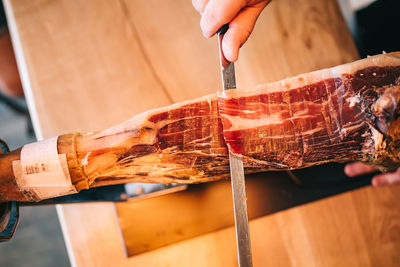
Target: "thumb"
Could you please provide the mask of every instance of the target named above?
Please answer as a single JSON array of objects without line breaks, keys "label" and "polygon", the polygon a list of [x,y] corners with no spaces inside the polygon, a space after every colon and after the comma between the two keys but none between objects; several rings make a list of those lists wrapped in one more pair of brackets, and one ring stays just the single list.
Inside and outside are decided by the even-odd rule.
[{"label": "thumb", "polygon": [[257,19],[264,8],[268,2],[263,2],[254,6],[250,6],[243,9],[229,24],[229,28],[227,32],[226,32],[222,41],[222,48],[224,55],[228,61],[234,62],[238,59],[239,49],[247,40],[253,30],[255,24]]}]

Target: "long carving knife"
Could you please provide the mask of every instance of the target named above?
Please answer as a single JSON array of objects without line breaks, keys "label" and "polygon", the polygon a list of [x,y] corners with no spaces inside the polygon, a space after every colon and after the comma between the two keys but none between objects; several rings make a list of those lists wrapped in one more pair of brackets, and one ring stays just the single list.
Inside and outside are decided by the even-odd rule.
[{"label": "long carving knife", "polygon": [[[252,266],[252,259],[250,239],[247,206],[247,201],[245,187],[245,180],[243,162],[243,157],[232,154],[229,150],[229,155],[231,179],[234,210],[235,220],[236,236],[239,267],[248,267]],[[218,30],[218,40],[223,90],[229,90],[236,89],[236,81],[235,76],[234,63],[227,61],[222,50],[222,42],[223,36],[230,26],[227,23]]]}]

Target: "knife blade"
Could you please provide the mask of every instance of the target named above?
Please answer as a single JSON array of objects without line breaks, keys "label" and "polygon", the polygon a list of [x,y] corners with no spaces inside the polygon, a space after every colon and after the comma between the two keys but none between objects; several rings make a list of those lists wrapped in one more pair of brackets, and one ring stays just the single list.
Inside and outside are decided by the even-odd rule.
[{"label": "knife blade", "polygon": [[[251,248],[248,219],[247,202],[245,187],[245,180],[243,162],[243,158],[239,155],[235,155],[229,151],[229,157],[231,178],[232,192],[234,208],[235,223],[238,258],[239,266],[244,267],[248,267],[252,266],[252,257]],[[222,50],[222,42],[223,36],[229,28],[229,24],[225,24],[217,31],[219,50],[221,68],[222,86],[223,90],[229,90],[236,89],[236,84],[234,64],[233,62],[229,62],[225,57]]]}]

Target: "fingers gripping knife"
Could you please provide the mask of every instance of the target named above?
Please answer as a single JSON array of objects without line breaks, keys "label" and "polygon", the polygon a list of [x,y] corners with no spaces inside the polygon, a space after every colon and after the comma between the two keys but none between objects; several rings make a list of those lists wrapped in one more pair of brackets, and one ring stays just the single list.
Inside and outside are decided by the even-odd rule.
[{"label": "fingers gripping knife", "polygon": [[[230,169],[231,175],[232,191],[234,206],[235,222],[238,256],[239,266],[244,267],[252,266],[252,260],[250,239],[246,196],[243,161],[242,157],[235,155],[229,152]],[[236,85],[234,63],[227,61],[222,51],[222,38],[230,26],[226,24],[218,30],[218,39],[220,59],[223,90],[227,90],[236,89]]]}]

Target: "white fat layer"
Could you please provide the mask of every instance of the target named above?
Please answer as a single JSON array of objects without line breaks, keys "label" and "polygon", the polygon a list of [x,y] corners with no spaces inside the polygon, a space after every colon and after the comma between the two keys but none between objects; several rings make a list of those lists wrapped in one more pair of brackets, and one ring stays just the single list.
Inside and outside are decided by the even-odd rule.
[{"label": "white fat layer", "polygon": [[369,126],[369,127],[371,131],[372,135],[372,139],[374,142],[375,151],[376,149],[377,151],[380,145],[381,145],[383,140],[383,136],[380,132],[370,125]]},{"label": "white fat layer", "polygon": [[360,96],[356,95],[358,96],[353,96],[346,99],[347,100],[345,101],[349,103],[349,107],[351,108],[355,106],[355,105],[360,103],[361,99]]},{"label": "white fat layer", "polygon": [[261,118],[257,119],[250,119],[242,118],[239,116],[221,115],[221,117],[223,117],[229,121],[232,125],[232,127],[225,130],[230,130],[234,131],[237,130],[241,130],[258,127],[277,124],[281,124],[282,122],[282,118],[280,114],[276,113],[271,115],[266,115]]},{"label": "white fat layer", "polygon": [[[263,117],[259,119],[249,119],[243,118],[236,116],[222,115],[225,119],[229,120],[233,127],[225,130],[233,131],[240,130],[247,130],[253,128],[262,127],[272,125],[279,125],[286,121],[281,119],[280,114],[273,114],[273,115]],[[317,127],[301,133],[301,135],[307,135],[315,133],[322,130],[322,127]],[[306,115],[304,116],[300,116],[287,119],[285,120],[291,120],[302,117],[301,118],[305,119],[315,117],[311,115]],[[280,136],[268,136],[271,138],[276,138],[291,137],[294,135],[284,135]],[[262,137],[264,136],[259,136]]]},{"label": "white fat layer", "polygon": [[255,119],[243,118],[239,116],[233,116],[225,114],[220,116],[228,120],[232,125],[230,128],[224,128],[231,131],[242,130],[246,130],[252,128],[281,124],[287,120],[305,119],[314,118],[316,116],[309,114],[306,109],[304,112],[299,112],[295,113],[292,117],[286,119],[282,119],[281,115],[279,112],[269,115],[264,115],[260,118]]},{"label": "white fat layer", "polygon": [[90,155],[92,152],[88,152],[88,154],[87,152],[85,156],[81,161],[81,165],[84,166],[88,165],[88,159]]}]

